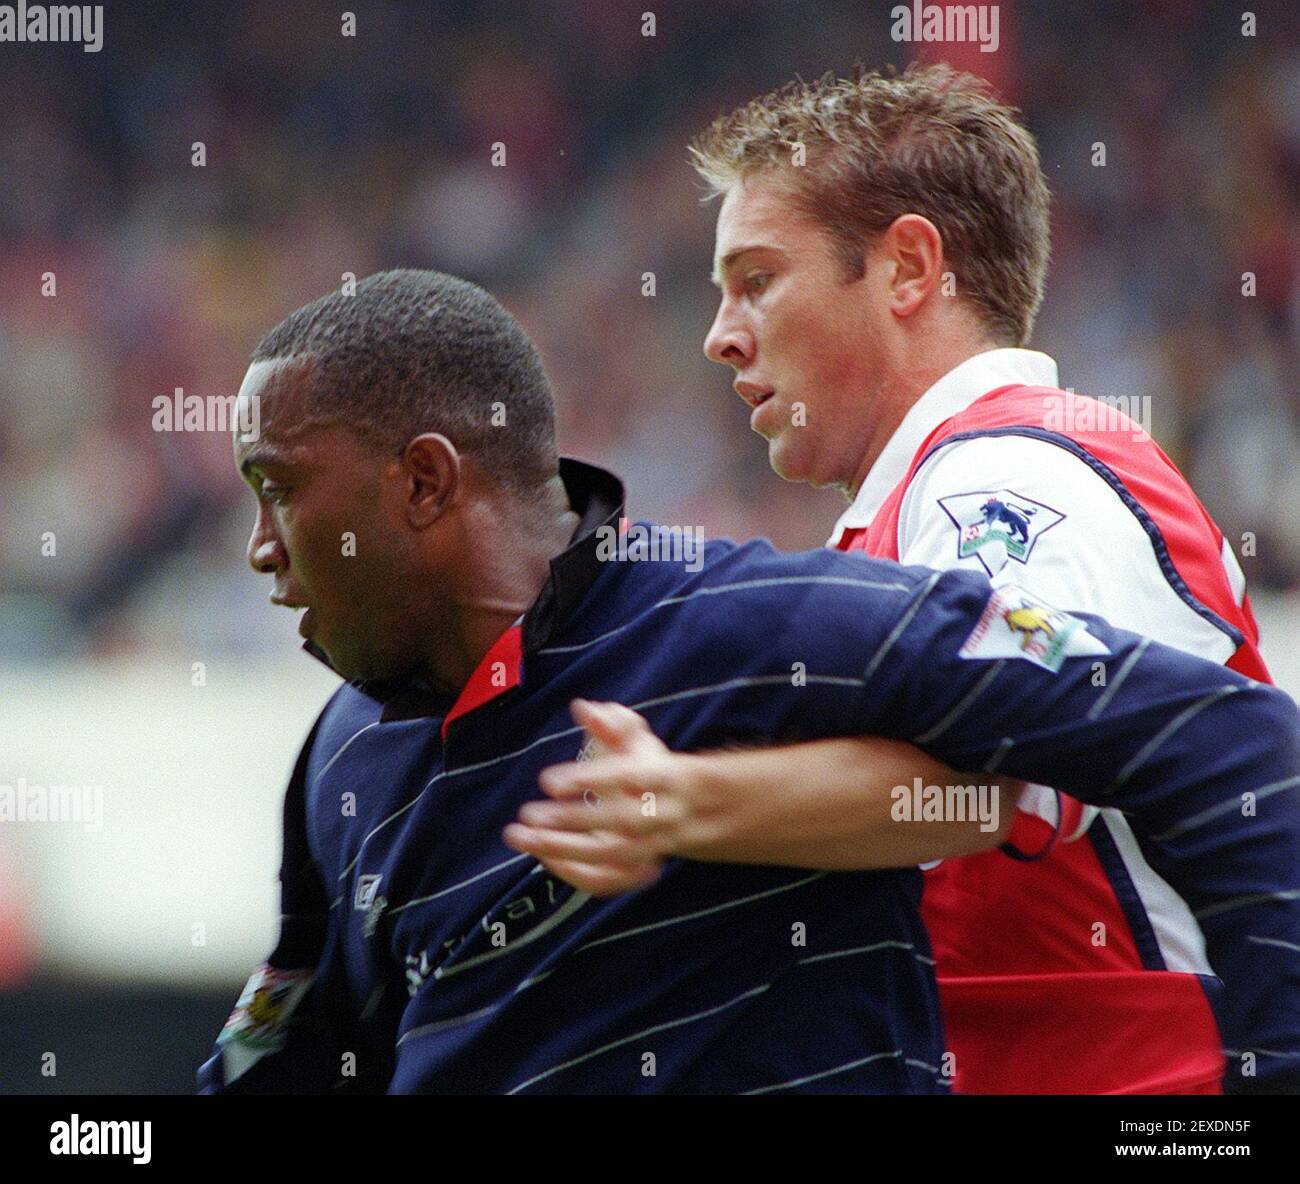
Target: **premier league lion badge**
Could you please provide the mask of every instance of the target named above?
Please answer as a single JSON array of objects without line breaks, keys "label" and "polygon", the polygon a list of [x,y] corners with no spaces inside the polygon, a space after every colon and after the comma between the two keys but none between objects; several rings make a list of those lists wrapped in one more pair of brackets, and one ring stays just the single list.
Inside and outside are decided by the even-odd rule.
[{"label": "premier league lion badge", "polygon": [[1009,559],[1026,565],[1038,537],[1065,519],[1064,514],[1043,503],[1022,496],[1008,489],[957,494],[938,499],[940,505],[958,530],[957,558],[977,557],[989,576],[996,574]]}]

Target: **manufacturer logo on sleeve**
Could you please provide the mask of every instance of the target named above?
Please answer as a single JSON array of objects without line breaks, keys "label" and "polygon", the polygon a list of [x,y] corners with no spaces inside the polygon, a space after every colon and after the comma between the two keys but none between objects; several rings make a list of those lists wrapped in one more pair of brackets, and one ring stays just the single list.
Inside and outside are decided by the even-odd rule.
[{"label": "manufacturer logo on sleeve", "polygon": [[383,874],[369,874],[360,876],[357,882],[354,898],[354,910],[366,913],[363,925],[363,934],[367,937],[373,936],[377,928],[378,922],[388,903],[386,897],[380,894],[379,890]]},{"label": "manufacturer logo on sleeve", "polygon": [[940,505],[958,531],[957,555],[959,559],[975,556],[989,575],[995,575],[1009,559],[1026,565],[1039,537],[1067,516],[1043,503],[1022,496],[1008,489],[957,494],[938,499]]},{"label": "manufacturer logo on sleeve", "polygon": [[356,885],[354,901],[354,909],[361,911],[367,911],[372,907],[377,895],[382,878],[382,874],[367,874],[359,877]]},{"label": "manufacturer logo on sleeve", "polygon": [[959,651],[961,658],[983,660],[1015,657],[1030,661],[1056,673],[1067,657],[1110,654],[1107,646],[1089,632],[1084,621],[1052,607],[1014,585],[1006,585],[993,592],[978,623]]}]

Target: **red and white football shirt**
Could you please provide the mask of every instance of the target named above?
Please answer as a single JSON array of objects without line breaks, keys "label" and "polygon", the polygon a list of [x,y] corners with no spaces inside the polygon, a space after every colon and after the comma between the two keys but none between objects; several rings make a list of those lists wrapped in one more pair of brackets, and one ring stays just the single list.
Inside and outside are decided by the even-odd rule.
[{"label": "red and white football shirt", "polygon": [[[1186,482],[1145,430],[1141,405],[1122,409],[1059,390],[1053,359],[1034,351],[998,348],[972,357],[939,380],[910,409],[832,534],[830,545],[937,568],[982,569],[995,583],[1012,582],[1061,609],[1098,613],[1118,625],[1266,680],[1257,631],[1235,555]],[[923,910],[932,941],[949,1048],[955,1054],[957,1090],[971,1093],[1220,1092],[1225,1059],[1206,993],[1218,989],[1199,928],[1185,902],[1147,864],[1121,812],[1087,807],[1046,787],[1030,786],[1022,798],[1010,845],[1037,857],[1027,862],[1000,850],[928,867]]]}]

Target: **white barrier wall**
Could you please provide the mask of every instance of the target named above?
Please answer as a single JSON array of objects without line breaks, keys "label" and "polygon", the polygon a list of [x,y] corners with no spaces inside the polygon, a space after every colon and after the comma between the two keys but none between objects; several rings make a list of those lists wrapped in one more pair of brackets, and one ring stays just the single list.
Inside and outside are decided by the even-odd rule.
[{"label": "white barrier wall", "polygon": [[[81,821],[0,822],[0,898],[20,895],[46,967],[99,979],[225,983],[240,981],[271,948],[277,926],[280,807],[284,787],[305,733],[338,681],[306,656],[291,654],[273,661],[209,664],[198,687],[189,659],[133,659],[102,664],[0,671],[0,786],[65,786],[61,809],[81,803]],[[1300,597],[1263,599],[1256,605],[1265,640],[1265,655],[1280,685],[1300,697]],[[97,795],[103,816],[94,818]]]},{"label": "white barrier wall", "polygon": [[93,787],[101,787],[102,822],[83,821],[0,823],[0,843],[16,843],[18,870],[46,966],[111,979],[226,982],[245,974],[270,951],[276,929],[281,800],[300,742],[339,680],[321,665],[291,651],[285,659],[255,664],[206,664],[204,685],[195,687],[189,659],[137,661],[0,672],[0,787],[18,782],[83,787],[82,802],[93,805]]}]

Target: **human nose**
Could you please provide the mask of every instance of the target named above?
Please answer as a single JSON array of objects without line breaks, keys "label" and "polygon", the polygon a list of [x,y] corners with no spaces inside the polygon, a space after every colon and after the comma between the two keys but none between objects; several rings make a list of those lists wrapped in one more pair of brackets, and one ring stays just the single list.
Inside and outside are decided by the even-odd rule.
[{"label": "human nose", "polygon": [[729,300],[724,297],[704,342],[704,353],[711,361],[739,368],[752,360],[754,349],[753,335],[735,312]]},{"label": "human nose", "polygon": [[248,561],[253,570],[262,574],[278,574],[287,563],[287,554],[274,529],[269,512],[265,506],[261,506],[247,547]]}]

